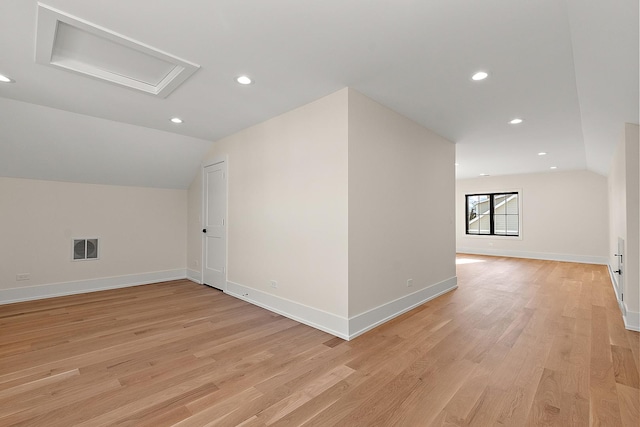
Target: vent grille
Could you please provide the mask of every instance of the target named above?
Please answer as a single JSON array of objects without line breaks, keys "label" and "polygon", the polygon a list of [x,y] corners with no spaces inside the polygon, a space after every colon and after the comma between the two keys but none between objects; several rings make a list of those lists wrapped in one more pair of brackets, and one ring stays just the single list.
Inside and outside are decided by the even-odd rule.
[{"label": "vent grille", "polygon": [[83,260],[93,260],[98,259],[98,246],[99,238],[73,238],[72,255],[72,260],[76,261]]}]

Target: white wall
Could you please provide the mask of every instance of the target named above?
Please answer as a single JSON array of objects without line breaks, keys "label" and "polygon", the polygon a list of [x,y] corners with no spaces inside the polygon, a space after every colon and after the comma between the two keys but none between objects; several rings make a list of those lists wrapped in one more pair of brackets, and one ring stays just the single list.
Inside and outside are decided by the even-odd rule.
[{"label": "white wall", "polygon": [[[458,252],[502,255],[519,257],[606,264],[608,259],[608,216],[607,179],[599,174],[587,171],[576,171],[556,172],[489,177],[461,180],[456,181],[456,231]],[[469,236],[465,234],[465,195],[475,193],[509,191],[517,190],[521,193],[522,211],[522,229],[520,238],[491,236]]]},{"label": "white wall", "polygon": [[[179,190],[85,184],[0,177],[0,303],[144,283],[185,277],[186,257],[186,190]],[[71,261],[72,237],[100,237],[99,261]],[[16,281],[16,274],[30,273],[30,280]]]},{"label": "white wall", "polygon": [[[226,292],[342,337],[351,338],[421,303],[455,287],[455,241],[453,237],[454,145],[426,129],[350,89],[346,89],[216,142],[204,162],[228,156],[228,275]],[[200,278],[202,177],[198,175],[189,189],[188,255],[190,278]],[[278,282],[278,289],[269,288],[270,279]],[[413,287],[407,288],[407,279],[413,279]]]},{"label": "white wall", "polygon": [[[640,330],[640,200],[640,171],[639,126],[626,123],[624,137],[617,147],[613,157],[608,183],[610,216],[609,263],[612,270],[617,269],[617,259],[612,255],[618,252],[618,237],[625,239],[625,245],[624,252],[626,256],[625,262],[623,286],[624,301],[622,307],[625,324],[629,329]],[[617,280],[618,276],[614,274],[613,279]]]},{"label": "white wall", "polygon": [[[455,287],[454,195],[455,187],[454,167],[455,145],[427,129],[355,91],[349,90],[349,313],[352,318],[405,297],[419,301],[429,287],[440,284],[444,287],[437,292]],[[407,279],[413,279],[413,287],[407,287]]]},{"label": "white wall", "polygon": [[[344,329],[348,313],[347,274],[348,269],[347,214],[347,93],[345,89],[214,143],[205,160],[224,155],[228,156],[228,291],[251,302],[285,312],[287,303],[302,311],[297,317],[313,325],[312,316],[324,318],[326,330],[337,333],[332,327]],[[201,177],[200,173],[189,188],[189,232],[188,255],[190,269],[199,270],[196,264],[201,259]],[[269,288],[270,279],[278,282],[278,289]]]},{"label": "white wall", "polygon": [[[211,142],[170,132],[105,119],[0,97],[0,169],[2,176],[53,181],[175,189],[187,189],[202,157],[210,147]],[[167,120],[163,120],[168,130],[175,126]]]},{"label": "white wall", "polygon": [[202,251],[202,231],[203,227],[202,218],[202,167],[200,167],[194,179],[188,189],[187,196],[187,204],[188,208],[187,217],[187,250],[186,254],[187,264],[187,276],[195,282],[202,283],[202,269],[201,265]]},{"label": "white wall", "polygon": [[[627,208],[626,185],[625,144],[624,138],[616,147],[612,159],[608,181],[609,211],[609,242],[608,261],[612,271],[616,270],[618,266],[618,261],[614,255],[618,252],[618,238],[627,239]],[[612,277],[616,285],[614,288],[616,291],[618,300],[620,301],[623,289],[617,289],[620,285],[618,275],[613,274]],[[622,252],[626,252],[625,247]]]}]

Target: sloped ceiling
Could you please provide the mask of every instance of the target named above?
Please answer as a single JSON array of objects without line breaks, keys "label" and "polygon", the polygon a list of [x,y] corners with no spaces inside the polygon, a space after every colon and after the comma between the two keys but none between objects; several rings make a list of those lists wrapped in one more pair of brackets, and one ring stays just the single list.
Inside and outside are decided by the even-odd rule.
[{"label": "sloped ceiling", "polygon": [[0,98],[0,129],[2,141],[0,147],[0,176],[73,182],[183,189],[188,188],[198,169],[205,153],[212,143],[191,137],[103,119],[38,105]]},{"label": "sloped ceiling", "polygon": [[[34,53],[37,2],[30,0],[3,0],[0,4],[0,72],[16,80],[11,84],[0,84],[0,175],[186,189],[210,142],[349,86],[457,143],[457,178],[548,171],[551,165],[561,170],[587,169],[606,175],[614,146],[620,140],[625,122],[638,123],[638,1],[588,2],[577,0],[440,0],[418,1],[325,0],[320,2],[292,0],[192,0],[185,2],[102,0],[46,0],[47,5],[202,66],[166,100],[36,63]],[[487,70],[490,78],[476,83],[469,78],[476,70]],[[240,87],[234,79],[243,73],[252,76],[254,84]],[[184,119],[183,125],[174,125],[168,120],[175,115]],[[507,122],[516,116],[525,120],[517,127]]]}]

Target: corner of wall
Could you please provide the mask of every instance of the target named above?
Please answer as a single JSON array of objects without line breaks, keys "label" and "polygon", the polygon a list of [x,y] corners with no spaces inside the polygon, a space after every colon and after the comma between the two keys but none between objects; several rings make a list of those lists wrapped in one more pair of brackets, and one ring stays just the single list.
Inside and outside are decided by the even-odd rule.
[{"label": "corner of wall", "polygon": [[328,333],[346,340],[350,339],[349,332],[348,319],[310,306],[230,281],[227,281],[227,285],[225,293],[291,319]]},{"label": "corner of wall", "polygon": [[446,280],[384,304],[353,317],[346,318],[268,293],[253,288],[229,281],[225,293],[291,319],[328,333],[346,340],[351,340],[380,325],[429,301],[456,289],[457,285],[457,276]]},{"label": "corner of wall", "polygon": [[187,198],[187,224],[186,228],[187,238],[187,244],[186,265],[189,279],[194,281],[200,284],[201,278],[201,273],[202,247],[201,227],[202,223],[201,219],[202,209],[202,167],[200,166],[191,184],[188,189]]},{"label": "corner of wall", "polygon": [[186,272],[186,278],[193,282],[197,283],[198,284],[203,284],[201,271],[199,271],[191,269],[187,269]]},{"label": "corner of wall", "polygon": [[384,323],[429,301],[456,289],[457,287],[457,276],[448,279],[425,288],[413,293],[386,303],[365,312],[349,318],[349,339],[353,339],[362,334]]}]

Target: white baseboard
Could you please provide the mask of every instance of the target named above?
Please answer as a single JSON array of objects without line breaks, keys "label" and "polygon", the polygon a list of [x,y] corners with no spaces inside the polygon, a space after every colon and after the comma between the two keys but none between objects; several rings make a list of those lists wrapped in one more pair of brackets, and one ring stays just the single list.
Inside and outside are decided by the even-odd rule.
[{"label": "white baseboard", "polygon": [[626,329],[640,332],[640,313],[629,311],[627,305],[622,300],[621,291],[618,287],[618,283],[617,282],[618,278],[614,272],[613,268],[609,263],[608,268],[610,276],[611,281],[614,292]]},{"label": "white baseboard", "polygon": [[496,256],[545,260],[591,264],[608,265],[608,258],[605,256],[595,256],[538,252],[519,251],[499,249],[470,248],[459,247],[455,249],[457,253]]},{"label": "white baseboard", "polygon": [[360,314],[349,318],[349,339],[352,339],[394,318],[416,307],[441,295],[457,288],[457,278],[455,276],[441,282],[437,283],[405,296],[384,304]]},{"label": "white baseboard", "polygon": [[170,270],[119,276],[91,279],[76,281],[7,289],[0,289],[0,304],[5,304],[76,294],[141,285],[165,281],[183,279],[187,277],[185,269]]},{"label": "white baseboard", "polygon": [[626,329],[638,332],[640,332],[640,312],[636,312],[630,311],[624,302],[624,310],[625,314],[623,316],[624,323]]},{"label": "white baseboard", "polygon": [[626,309],[622,301],[621,295],[621,291],[618,284],[618,278],[614,272],[613,268],[609,263],[607,266],[614,293],[620,309],[623,316],[625,315]]},{"label": "white baseboard", "polygon": [[311,307],[239,284],[228,281],[225,292],[235,297],[246,301],[299,322],[347,340],[349,339],[348,329],[348,319],[340,316]]},{"label": "white baseboard", "polygon": [[225,292],[233,296],[279,314],[346,340],[350,340],[420,305],[445,293],[457,288],[457,277],[453,277],[355,316],[349,319],[308,306],[236,283],[227,281],[227,288]]},{"label": "white baseboard", "polygon": [[634,331],[640,332],[640,313],[629,310],[625,302],[623,302],[618,288],[617,283],[618,278],[611,265],[608,265],[609,274],[610,274],[611,281],[622,316],[626,329]]},{"label": "white baseboard", "polygon": [[186,272],[186,278],[196,283],[201,284],[202,284],[202,276],[201,271],[191,270],[193,269],[187,269]]}]

